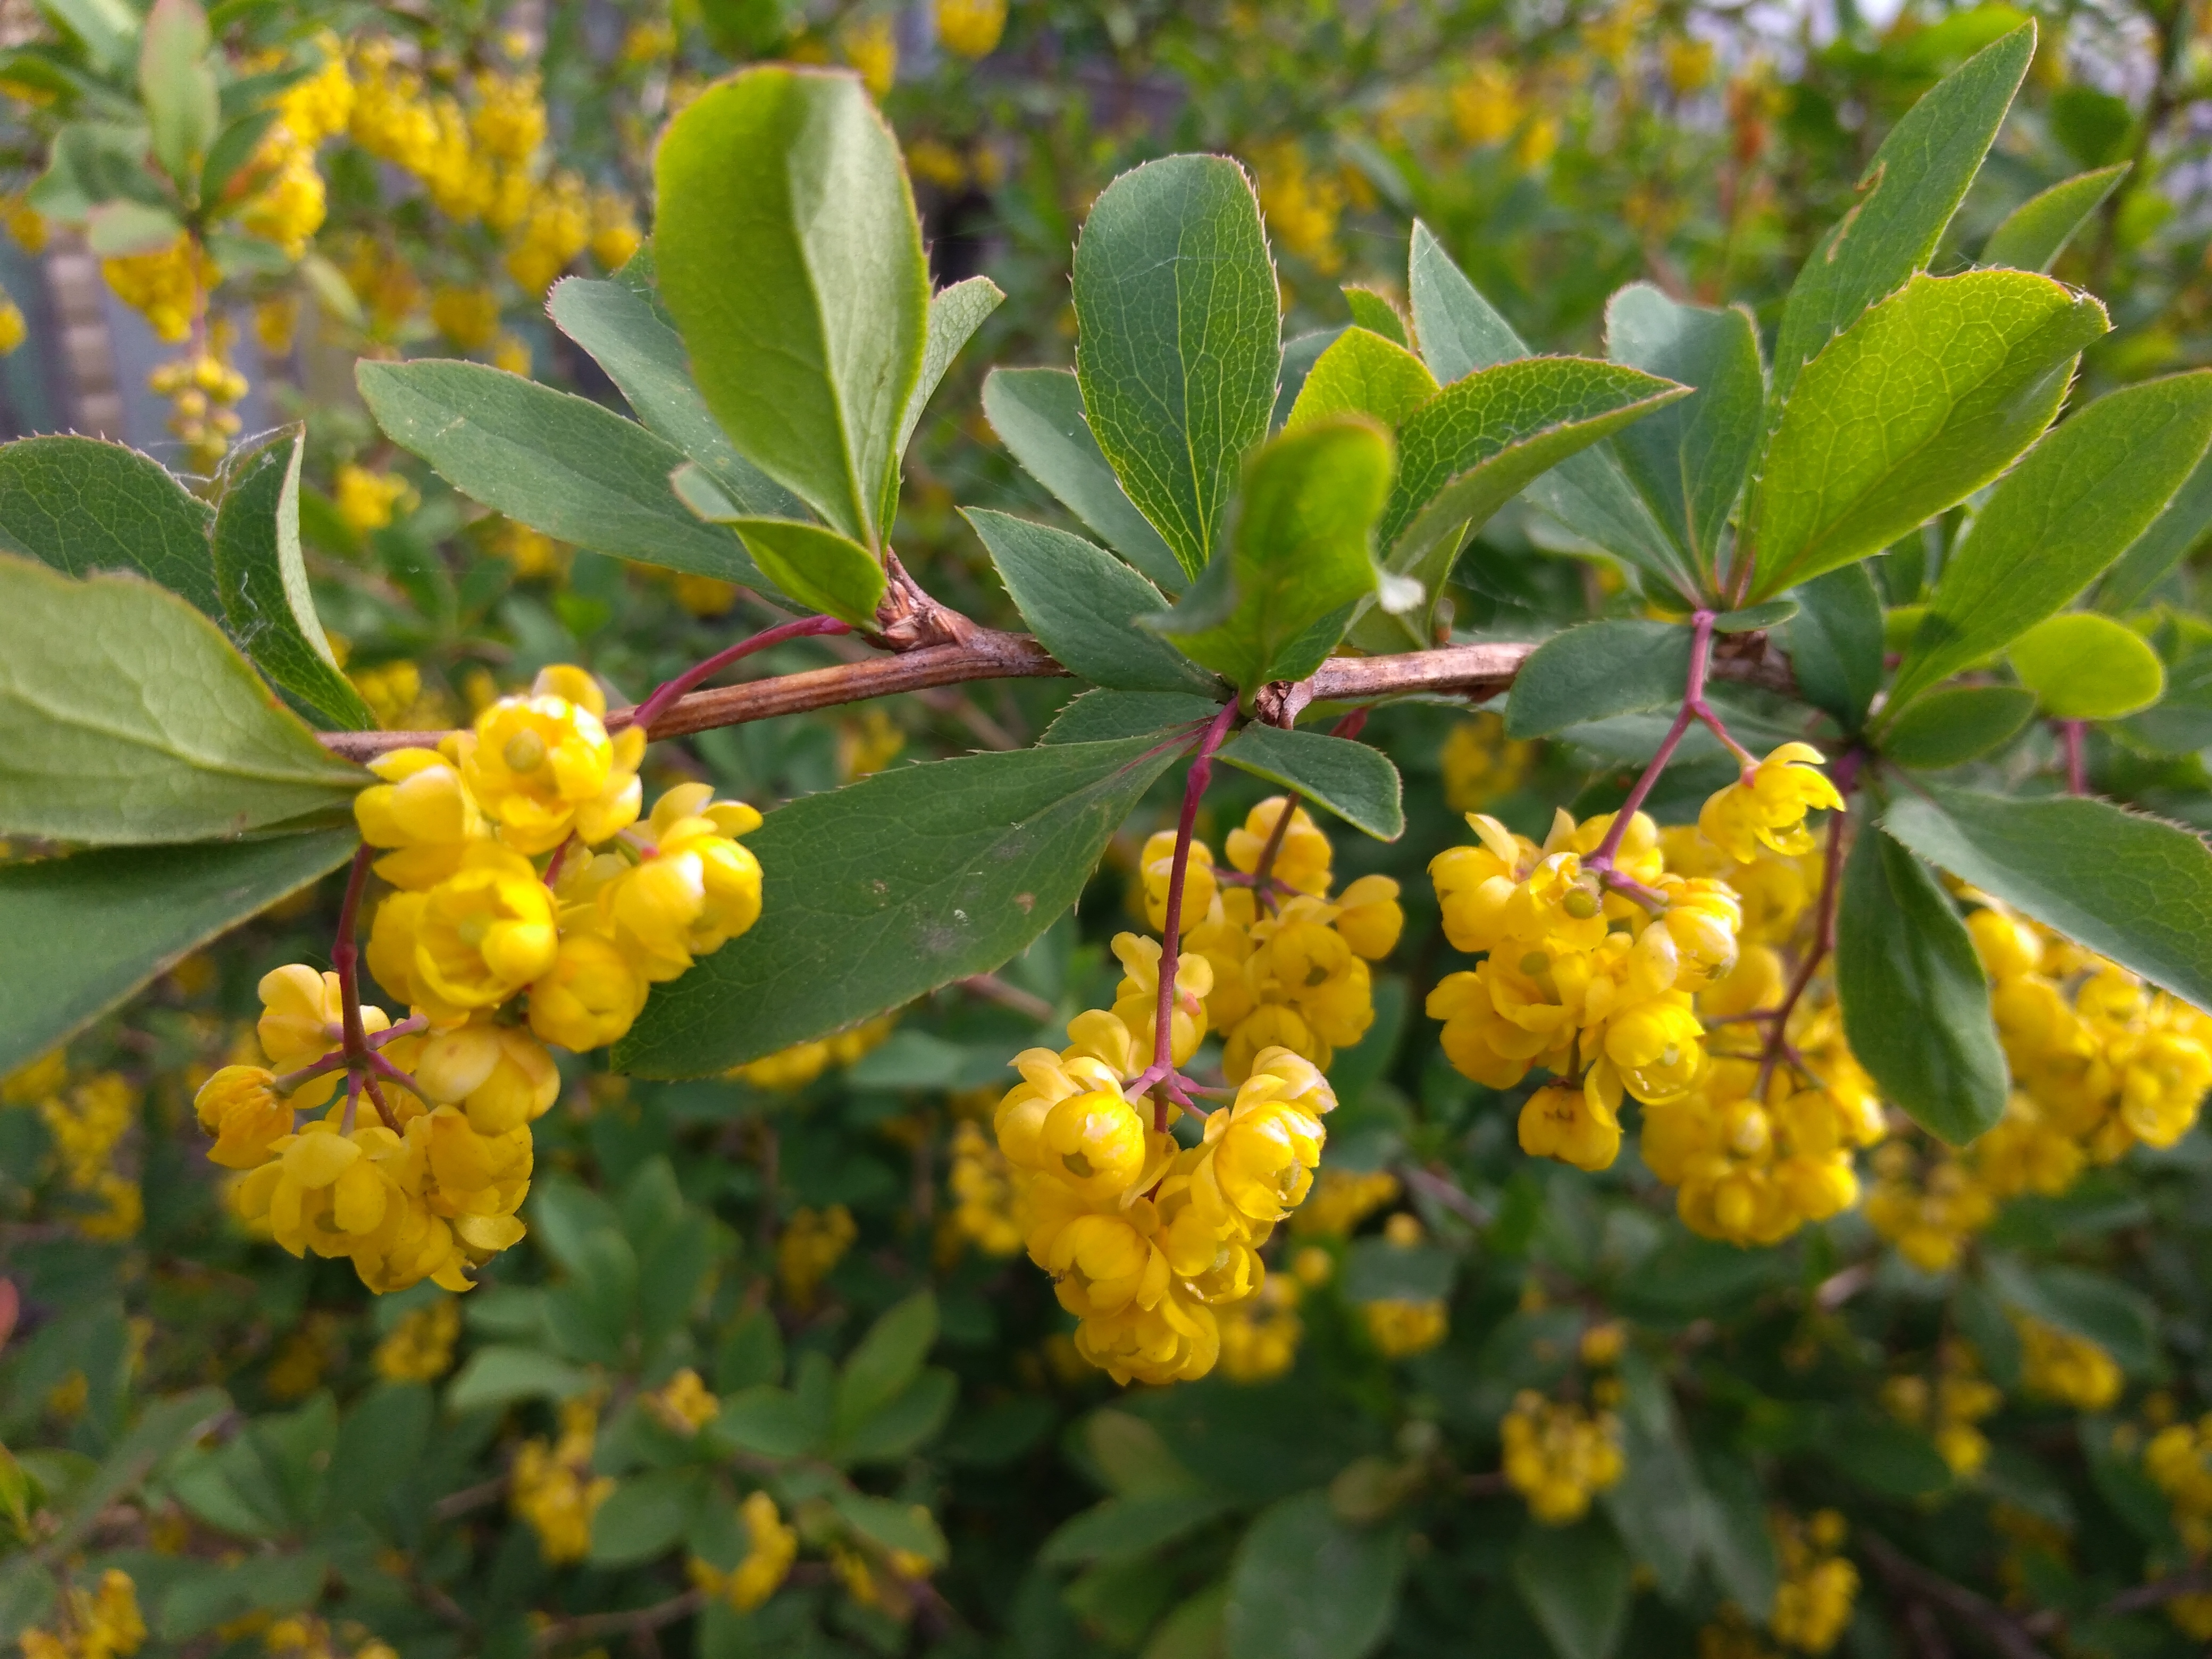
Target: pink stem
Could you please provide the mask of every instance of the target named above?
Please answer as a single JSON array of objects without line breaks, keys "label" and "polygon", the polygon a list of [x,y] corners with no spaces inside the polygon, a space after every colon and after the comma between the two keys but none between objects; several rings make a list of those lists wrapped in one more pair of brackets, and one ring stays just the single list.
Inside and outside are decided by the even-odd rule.
[{"label": "pink stem", "polygon": [[2056,722],[2064,753],[2069,793],[2078,796],[2088,794],[2086,760],[2086,720],[2069,718]]},{"label": "pink stem", "polygon": [[1156,1128],[1165,1130],[1168,1096],[1181,1095],[1175,1079],[1171,1053],[1172,1016],[1176,1000],[1182,906],[1188,864],[1198,809],[1212,773],[1212,757],[1224,740],[1237,712],[1236,703],[1226,703],[1201,735],[1188,772],[1171,867],[1159,967],[1153,1063],[1146,1074],[1162,1085],[1156,1101]]},{"label": "pink stem", "polygon": [[767,629],[721,651],[657,688],[633,713],[629,724],[650,732],[654,721],[684,696],[726,667],[753,653],[792,639],[808,636],[846,634],[852,631],[848,624],[834,617],[817,616],[785,623]]},{"label": "pink stem", "polygon": [[359,952],[356,938],[360,907],[374,852],[366,843],[357,849],[351,866],[341,908],[331,956],[341,988],[343,1051],[349,1059],[369,1052],[362,1024],[358,972]]},{"label": "pink stem", "polygon": [[1628,826],[1643,805],[1693,721],[1705,720],[1732,749],[1735,745],[1705,702],[1704,693],[1710,661],[1715,611],[1701,609],[1694,613],[1691,660],[1682,703],[1664,738],[1615,815],[1597,850],[1583,863],[1585,868],[1597,874],[1605,884],[1623,890],[1647,905],[1660,896],[1616,872],[1613,862]]},{"label": "pink stem", "polygon": [[[1848,809],[1831,813],[1825,850],[1823,886],[1817,903],[1815,936],[1780,1006],[1773,1012],[1753,1099],[1764,1104],[1766,1085],[1778,1055],[1784,1054],[1802,1071],[1802,1059],[1786,1040],[1787,1022],[1825,957],[1834,949],[1842,872],[1844,840]],[[1854,748],[1838,758],[1832,776],[1839,793],[1849,799],[1862,764],[1861,751]]]}]

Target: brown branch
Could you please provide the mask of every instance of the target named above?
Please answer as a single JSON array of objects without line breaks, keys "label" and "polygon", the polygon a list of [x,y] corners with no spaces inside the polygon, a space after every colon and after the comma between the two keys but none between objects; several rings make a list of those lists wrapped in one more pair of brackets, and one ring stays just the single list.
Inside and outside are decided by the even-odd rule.
[{"label": "brown branch", "polygon": [[[969,625],[959,643],[929,643],[916,649],[690,693],[654,721],[649,733],[655,739],[966,682],[1065,676],[1066,672],[1033,637]],[[1509,688],[1535,643],[1517,641],[1458,645],[1378,657],[1329,659],[1307,680],[1269,685],[1258,694],[1255,711],[1263,721],[1286,726],[1315,702],[1368,702],[1415,694],[1485,699]],[[1784,692],[1792,686],[1787,663],[1763,646],[1714,657],[1714,677]],[[344,758],[364,761],[404,746],[435,747],[446,732],[329,732],[319,734],[325,747]],[[628,726],[632,710],[611,710],[605,723],[611,732]]]},{"label": "brown branch", "polygon": [[709,1598],[703,1590],[693,1590],[642,1608],[579,1615],[556,1621],[535,1634],[533,1650],[543,1652],[558,1646],[603,1636],[616,1636],[650,1632],[696,1614],[705,1607]]},{"label": "brown branch", "polygon": [[1867,1559],[1892,1586],[1917,1605],[1938,1607],[1972,1626],[2008,1659],[2048,1659],[2046,1655],[2011,1613],[1972,1590],[1941,1576],[1907,1558],[1878,1535],[1864,1534],[1860,1546]]}]

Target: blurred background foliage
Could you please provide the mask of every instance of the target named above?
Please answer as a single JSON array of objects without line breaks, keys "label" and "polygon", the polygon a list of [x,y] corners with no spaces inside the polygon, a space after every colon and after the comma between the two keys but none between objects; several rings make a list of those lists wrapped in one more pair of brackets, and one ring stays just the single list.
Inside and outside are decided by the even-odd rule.
[{"label": "blurred background foliage", "polygon": [[[1339,1057],[1327,1172],[1205,1383],[1124,1392],[1078,1359],[1047,1280],[1024,1266],[988,1120],[1013,1053],[1110,999],[1148,803],[1079,908],[1000,974],[720,1079],[660,1085],[574,1070],[539,1134],[528,1239],[476,1291],[368,1297],[343,1261],[294,1261],[235,1220],[188,1104],[212,1067],[252,1053],[255,982],[276,963],[327,957],[336,890],[310,892],[181,964],[143,1000],[0,1090],[0,1637],[51,1655],[971,1654],[1360,1659],[1363,1655],[2185,1654],[2211,1638],[2212,1416],[2211,1142],[2022,1176],[1899,1130],[1867,1163],[1869,1203],[1763,1249],[1697,1237],[1633,1153],[1596,1176],[1522,1156],[1509,1103],[1453,1072],[1417,1010],[1449,964],[1422,863],[1477,805],[1540,837],[1556,803],[1603,811],[1633,755],[1504,742],[1497,717],[1407,704],[1368,728],[1407,775],[1409,834],[1394,848],[1341,837],[1340,871],[1398,876],[1409,912],[1365,1041]],[[387,726],[447,726],[551,661],[580,661],[631,699],[745,629],[736,591],[561,545],[470,504],[382,439],[350,392],[356,356],[471,356],[612,403],[615,390],[542,314],[558,276],[613,271],[638,250],[653,133],[723,68],[761,57],[852,64],[905,143],[940,283],[986,272],[1009,294],[930,410],[895,538],[933,592],[978,617],[1012,615],[954,502],[1057,514],[1000,450],[979,409],[986,366],[1070,362],[1069,248],[1091,199],[1120,170],[1176,149],[1226,150],[1252,168],[1279,258],[1295,364],[1350,319],[1346,283],[1394,293],[1416,216],[1541,349],[1595,350],[1605,295],[1632,279],[1775,318],[1785,285],[1899,112],[2027,13],[2013,7],[1373,1],[956,0],[831,8],[771,0],[527,0],[513,7],[222,0],[205,86],[152,86],[131,0],[0,0],[4,410],[16,430],[97,429],[204,473],[246,431],[307,422],[310,568],[350,678]],[[2056,272],[2103,295],[2116,323],[2084,368],[2093,391],[2212,360],[2206,274],[2212,51],[2195,7],[2114,1],[2047,6],[2030,82],[1935,268],[1956,270],[2021,200],[2084,168],[2129,167]],[[710,732],[653,763],[766,805],[916,757],[1030,741],[1065,693],[1032,682]],[[1631,599],[1619,568],[1519,507],[1494,521],[1453,595],[1462,637],[1524,638]],[[2093,739],[2100,790],[2212,824],[2196,728]],[[2186,566],[2160,594],[2170,660],[2201,647]],[[118,137],[159,105],[203,118],[154,160]],[[1260,794],[1249,779],[1218,788],[1200,830],[1218,838]],[[1920,562],[1901,547],[1880,567],[1893,605],[1919,596]],[[798,641],[766,659],[769,672],[819,664],[836,642]]]}]

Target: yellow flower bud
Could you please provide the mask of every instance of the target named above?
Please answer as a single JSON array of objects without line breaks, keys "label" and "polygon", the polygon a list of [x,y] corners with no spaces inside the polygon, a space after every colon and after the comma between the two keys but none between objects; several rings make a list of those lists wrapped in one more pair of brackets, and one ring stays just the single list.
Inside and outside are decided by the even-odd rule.
[{"label": "yellow flower bud", "polygon": [[439,1103],[462,1105],[471,1123],[480,1133],[497,1135],[535,1120],[547,1110],[559,1094],[560,1073],[543,1046],[527,1032],[480,1019],[453,1030],[437,1033],[426,1041],[410,1071],[427,1099]]},{"label": "yellow flower bud", "polygon": [[246,1170],[258,1167],[268,1160],[271,1143],[293,1133],[294,1107],[274,1091],[274,1074],[263,1067],[229,1065],[214,1073],[196,1093],[194,1105],[201,1127],[217,1139],[209,1153],[210,1160],[225,1168]]}]

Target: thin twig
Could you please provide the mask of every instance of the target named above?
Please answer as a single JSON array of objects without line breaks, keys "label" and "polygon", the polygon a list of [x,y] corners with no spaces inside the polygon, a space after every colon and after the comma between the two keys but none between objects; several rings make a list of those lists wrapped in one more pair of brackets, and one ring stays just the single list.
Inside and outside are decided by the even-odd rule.
[{"label": "thin twig", "polygon": [[535,1650],[544,1652],[564,1644],[605,1636],[632,1635],[641,1631],[651,1631],[692,1617],[704,1609],[709,1599],[704,1591],[696,1589],[643,1608],[579,1615],[556,1621],[538,1632],[532,1644]]},{"label": "thin twig", "polygon": [[982,1000],[990,1001],[1042,1024],[1049,1022],[1056,1011],[1052,1004],[1039,995],[1012,985],[992,974],[979,974],[955,981],[958,988]]},{"label": "thin twig", "polygon": [[1862,1534],[1860,1547],[1883,1577],[1916,1601],[1940,1607],[1971,1625],[2008,1659],[2047,1659],[2047,1656],[2010,1613],[1978,1594],[1924,1567],[1901,1553],[1876,1534]]}]

